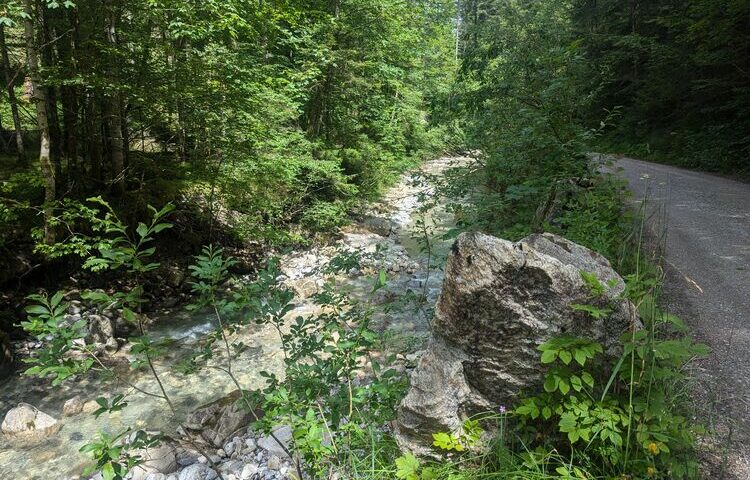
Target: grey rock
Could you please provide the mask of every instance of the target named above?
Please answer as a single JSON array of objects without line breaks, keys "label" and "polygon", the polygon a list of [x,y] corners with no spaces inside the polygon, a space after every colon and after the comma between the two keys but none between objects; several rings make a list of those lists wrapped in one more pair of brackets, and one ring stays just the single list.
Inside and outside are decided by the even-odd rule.
[{"label": "grey rock", "polygon": [[226,443],[223,448],[224,456],[230,456],[234,453],[235,449],[235,444],[234,440]]},{"label": "grey rock", "polygon": [[252,478],[259,470],[258,466],[254,464],[250,463],[245,465],[242,470],[239,478],[242,480],[248,480]]},{"label": "grey rock", "polygon": [[276,426],[272,431],[273,436],[270,434],[261,438],[257,441],[257,445],[266,451],[272,456],[274,455],[280,458],[290,458],[284,448],[288,450],[292,439],[292,428],[286,425]]},{"label": "grey rock", "polygon": [[209,480],[210,472],[216,475],[216,472],[206,465],[200,463],[196,463],[187,467],[179,472],[178,480]]},{"label": "grey rock", "polygon": [[219,448],[223,446],[227,438],[248,425],[252,419],[252,415],[243,408],[238,402],[241,396],[239,391],[236,391],[216,401],[198,408],[187,417],[185,425],[188,429],[199,431],[203,439]]},{"label": "grey rock", "polygon": [[156,446],[146,449],[138,449],[131,452],[132,455],[140,457],[142,461],[139,465],[135,466],[127,476],[128,480],[147,480],[151,474],[166,474],[174,472],[178,468],[177,455],[175,448],[171,445],[164,442]]},{"label": "grey rock", "polygon": [[178,452],[177,457],[177,461],[178,465],[185,467],[193,464],[199,461],[199,457],[200,455],[196,452],[185,450]]},{"label": "grey rock", "polygon": [[251,438],[247,438],[245,441],[245,448],[249,451],[254,451],[257,447],[255,439]]},{"label": "grey rock", "polygon": [[[433,432],[458,431],[464,420],[472,415],[493,410],[502,405],[513,405],[522,395],[536,392],[540,388],[544,370],[539,361],[538,345],[563,334],[584,337],[600,342],[611,355],[617,354],[619,335],[637,323],[632,305],[618,297],[625,285],[604,257],[560,237],[552,235],[531,235],[517,244],[478,233],[465,233],[458,237],[447,262],[442,292],[436,306],[432,338],[412,374],[410,390],[400,405],[395,435],[401,447],[421,455],[434,455],[431,445]],[[570,308],[572,304],[612,305],[613,313],[606,319],[597,320]],[[581,276],[581,271],[595,273],[607,287],[604,296],[595,300]]]},{"label": "grey rock", "polygon": [[244,466],[243,462],[236,460],[230,460],[219,465],[218,467],[222,474],[236,473],[239,474],[242,470]]},{"label": "grey rock", "polygon": [[275,455],[271,455],[267,462],[267,468],[270,470],[277,471],[282,467],[280,458]]},{"label": "grey rock", "polygon": [[11,409],[6,415],[0,427],[3,433],[8,436],[31,441],[37,441],[46,438],[55,433],[61,428],[61,424],[54,418],[31,405],[25,403],[21,403],[16,407]]},{"label": "grey rock", "polygon": [[117,351],[119,346],[115,337],[116,335],[115,322],[109,317],[104,315],[92,314],[87,314],[85,317],[88,323],[88,330],[87,341],[94,344],[103,345],[105,350],[109,352]]},{"label": "grey rock", "polygon": [[363,221],[363,226],[371,232],[384,237],[388,237],[393,233],[394,227],[393,223],[390,219],[382,217],[368,216]]}]

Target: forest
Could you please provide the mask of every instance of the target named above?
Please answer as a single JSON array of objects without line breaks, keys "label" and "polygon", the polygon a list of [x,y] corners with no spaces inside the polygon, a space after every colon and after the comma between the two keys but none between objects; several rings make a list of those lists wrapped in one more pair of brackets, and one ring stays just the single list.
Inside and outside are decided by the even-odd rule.
[{"label": "forest", "polygon": [[[696,447],[703,431],[686,399],[687,363],[708,351],[692,341],[681,320],[657,307],[663,278],[660,268],[642,253],[644,213],[629,210],[626,184],[595,159],[597,153],[625,156],[748,180],[750,171],[750,0],[0,0],[0,209],[0,378],[2,414],[21,390],[37,388],[56,406],[54,389],[92,379],[93,414],[114,423],[86,430],[73,450],[55,450],[59,458],[33,466],[38,449],[7,445],[11,461],[0,455],[0,475],[23,468],[16,478],[79,478],[175,480],[294,478],[503,479],[702,478]],[[422,456],[400,451],[392,426],[409,385],[407,375],[430,336],[437,298],[429,289],[443,278],[449,243],[466,232],[480,232],[515,242],[535,234],[555,234],[601,255],[624,280],[622,296],[638,309],[645,329],[624,334],[614,362],[596,339],[551,339],[538,346],[547,374],[541,392],[530,392],[487,416],[465,418],[456,432],[432,432],[437,455]],[[231,402],[244,412],[246,436],[205,445],[191,436],[191,410],[231,390],[238,392]],[[313,315],[288,320],[304,282],[288,272],[295,259],[312,256],[328,259],[301,272],[323,278],[315,288]],[[179,447],[203,459],[173,472],[136,472],[154,459],[143,453],[170,444],[177,433],[184,434]],[[220,469],[253,441],[273,443],[283,466],[272,468],[267,454],[259,471]],[[597,322],[617,309],[602,303],[607,285],[580,272],[593,303],[571,308]],[[251,367],[247,359],[266,327],[278,338],[280,363]],[[218,390],[198,403],[169,393],[191,376]],[[406,335],[380,329],[382,318],[424,320],[427,329]],[[209,322],[198,343],[179,348],[165,331],[187,332],[199,318]],[[395,227],[378,216],[405,208],[401,197],[415,198],[408,224]],[[366,302],[335,282],[361,273],[369,293]],[[425,273],[418,288],[399,287],[400,276],[410,269]],[[361,225],[384,235],[370,251],[362,246]],[[158,427],[124,412],[140,407]],[[279,425],[289,426],[291,443],[277,439]],[[183,327],[178,310],[194,321]]]}]

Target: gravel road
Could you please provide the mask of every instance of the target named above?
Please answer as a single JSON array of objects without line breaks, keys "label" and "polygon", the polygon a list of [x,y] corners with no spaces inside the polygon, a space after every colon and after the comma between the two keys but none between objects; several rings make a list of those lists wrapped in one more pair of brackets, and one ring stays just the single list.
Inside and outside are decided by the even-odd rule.
[{"label": "gravel road", "polygon": [[666,276],[664,290],[665,307],[679,315],[688,323],[698,340],[708,344],[712,351],[709,358],[699,363],[698,385],[694,394],[701,418],[714,432],[714,437],[708,441],[704,461],[714,467],[712,478],[750,478],[750,185],[724,177],[626,158],[618,158],[615,163],[620,175],[627,179],[636,201],[646,199],[649,230],[665,248],[664,255]]}]

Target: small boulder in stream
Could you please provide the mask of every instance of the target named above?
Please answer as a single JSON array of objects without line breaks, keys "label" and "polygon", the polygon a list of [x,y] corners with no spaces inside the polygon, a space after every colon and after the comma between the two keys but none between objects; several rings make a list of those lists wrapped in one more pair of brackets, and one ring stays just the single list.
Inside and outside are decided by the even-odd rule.
[{"label": "small boulder in stream", "polygon": [[61,424],[57,420],[46,413],[42,412],[32,405],[21,402],[18,406],[8,411],[0,427],[3,433],[7,436],[21,440],[36,441],[42,440],[57,432],[61,428]]},{"label": "small boulder in stream", "polygon": [[[466,418],[504,406],[512,407],[521,396],[539,391],[544,373],[537,346],[562,334],[584,337],[600,342],[611,355],[617,352],[619,336],[636,322],[633,305],[619,297],[626,285],[603,256],[563,238],[549,234],[532,235],[516,243],[477,233],[464,233],[457,238],[447,263],[442,292],[437,303],[432,338],[411,377],[411,388],[399,408],[396,437],[401,447],[420,455],[434,455],[431,445],[433,433],[458,431]],[[613,309],[607,318],[597,320],[583,312],[573,310],[573,304],[592,304]],[[595,299],[581,275],[581,271],[595,274],[605,286],[605,294]]]},{"label": "small boulder in stream", "polygon": [[87,314],[86,317],[88,325],[88,336],[87,341],[96,345],[100,345],[108,352],[114,352],[118,350],[119,346],[115,336],[115,322],[109,317],[105,315],[93,314]]},{"label": "small boulder in stream", "polygon": [[185,427],[198,433],[209,444],[221,449],[227,439],[249,425],[254,418],[240,402],[241,395],[238,390],[211,403],[198,408],[187,417]]}]

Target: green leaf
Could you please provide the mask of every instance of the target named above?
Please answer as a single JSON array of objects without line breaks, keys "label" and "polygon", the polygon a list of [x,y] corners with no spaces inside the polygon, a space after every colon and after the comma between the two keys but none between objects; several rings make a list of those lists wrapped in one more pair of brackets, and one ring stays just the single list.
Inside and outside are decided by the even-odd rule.
[{"label": "green leaf", "polygon": [[559,382],[559,378],[553,375],[547,375],[545,379],[544,386],[545,391],[550,392],[550,393],[555,391],[558,387]]},{"label": "green leaf", "polygon": [[566,365],[569,365],[572,360],[572,354],[568,351],[564,350],[559,352],[559,357],[562,362]]},{"label": "green leaf", "polygon": [[397,479],[410,480],[419,480],[418,471],[420,464],[419,460],[411,453],[407,453],[395,459],[395,463],[397,468],[396,475]]},{"label": "green leaf", "polygon": [[542,354],[541,358],[541,362],[544,364],[548,364],[554,362],[558,356],[558,352],[553,350],[545,350]]},{"label": "green leaf", "polygon": [[115,477],[115,472],[112,463],[107,463],[102,467],[101,471],[103,480],[113,480]]},{"label": "green leaf", "polygon": [[136,233],[140,236],[138,237],[145,238],[148,234],[148,226],[141,222],[139,222],[137,227],[136,229]]}]

